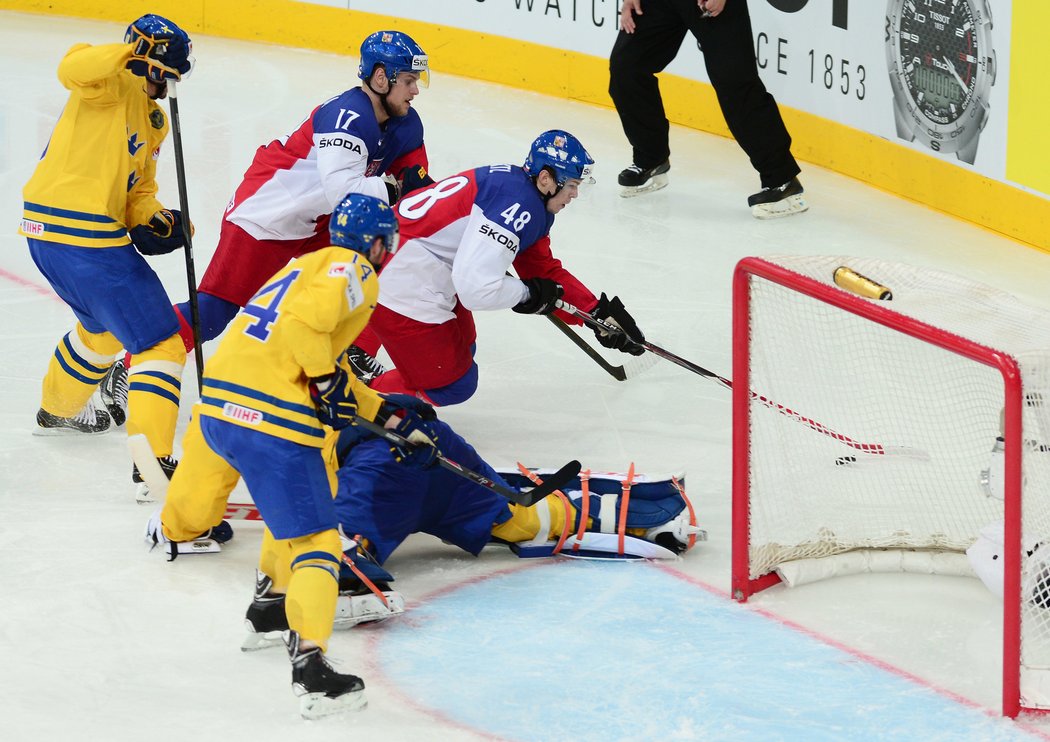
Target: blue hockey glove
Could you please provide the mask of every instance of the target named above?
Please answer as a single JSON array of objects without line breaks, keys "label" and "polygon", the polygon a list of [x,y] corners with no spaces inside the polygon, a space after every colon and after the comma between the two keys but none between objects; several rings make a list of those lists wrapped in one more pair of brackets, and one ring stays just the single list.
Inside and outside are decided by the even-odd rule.
[{"label": "blue hockey glove", "polygon": [[312,380],[310,386],[311,397],[316,405],[318,420],[338,431],[352,424],[358,412],[357,402],[351,387],[354,380],[343,367],[338,365],[332,374]]},{"label": "blue hockey glove", "polygon": [[412,468],[424,469],[432,466],[436,463],[438,451],[438,432],[433,420],[427,420],[409,409],[399,424],[394,428],[395,432],[407,439],[409,445],[391,445],[390,449],[396,461]]},{"label": "blue hockey glove", "polygon": [[384,394],[384,412],[388,418],[391,413],[404,414],[402,419],[393,431],[412,442],[412,446],[391,445],[390,449],[396,461],[415,468],[428,468],[436,463],[438,434],[437,428],[432,424],[438,418],[433,407],[419,398],[405,394]]},{"label": "blue hockey glove", "polygon": [[597,340],[602,346],[634,355],[642,355],[646,350],[640,343],[644,342],[645,338],[632,317],[627,311],[619,298],[615,296],[610,300],[603,291],[596,307],[591,311],[591,316],[621,328],[624,332],[611,332],[599,329],[594,330]]},{"label": "blue hockey glove", "polygon": [[553,280],[542,277],[525,279],[523,281],[529,291],[529,297],[512,308],[514,312],[525,314],[551,314],[556,308],[556,302],[563,296],[563,287]]},{"label": "blue hockey glove", "polygon": [[162,210],[155,213],[148,224],[139,225],[130,229],[129,234],[138,251],[144,255],[157,255],[166,254],[178,249],[184,245],[181,213],[177,210]]},{"label": "blue hockey glove", "polygon": [[127,68],[134,74],[159,84],[169,79],[180,80],[191,71],[193,65],[190,56],[192,44],[187,34],[172,22],[158,15],[146,14],[127,27],[125,42],[133,45],[132,57],[127,64]]}]

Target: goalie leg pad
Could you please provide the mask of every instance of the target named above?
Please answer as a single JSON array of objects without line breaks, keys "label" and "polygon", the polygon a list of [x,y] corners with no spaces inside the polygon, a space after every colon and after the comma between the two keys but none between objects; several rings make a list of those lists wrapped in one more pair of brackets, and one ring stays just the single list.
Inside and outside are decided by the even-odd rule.
[{"label": "goalie leg pad", "polygon": [[349,629],[359,624],[381,621],[402,614],[405,607],[404,598],[399,592],[387,589],[381,591],[386,603],[370,591],[363,594],[341,592],[338,597],[334,625],[334,630],[342,630]]}]

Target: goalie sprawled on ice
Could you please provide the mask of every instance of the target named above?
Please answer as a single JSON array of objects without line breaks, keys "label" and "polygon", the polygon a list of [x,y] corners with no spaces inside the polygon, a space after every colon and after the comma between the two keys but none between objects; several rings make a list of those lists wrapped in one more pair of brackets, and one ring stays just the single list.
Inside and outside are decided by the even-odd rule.
[{"label": "goalie sprawled on ice", "polygon": [[[411,533],[428,533],[477,556],[489,542],[505,543],[522,557],[563,555],[608,558],[674,558],[706,537],[684,492],[684,479],[583,472],[561,490],[529,506],[514,503],[492,490],[442,467],[414,468],[399,465],[389,443],[354,425],[330,440],[329,460],[338,477],[336,506],[352,568],[344,564],[335,628],[344,628],[404,612],[404,598],[389,586],[393,578],[381,565]],[[280,631],[287,629],[282,596],[286,575],[260,575],[256,594],[246,616],[250,634],[243,648],[253,649],[277,642]],[[432,421],[440,454],[500,485],[520,490],[532,487],[536,472],[497,472],[445,422]]]}]

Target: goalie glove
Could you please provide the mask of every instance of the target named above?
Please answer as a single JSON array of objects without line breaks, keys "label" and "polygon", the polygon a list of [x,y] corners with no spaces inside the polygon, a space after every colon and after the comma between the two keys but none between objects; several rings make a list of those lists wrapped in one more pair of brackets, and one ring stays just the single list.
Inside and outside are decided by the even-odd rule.
[{"label": "goalie glove", "polygon": [[152,216],[148,224],[139,225],[129,230],[129,234],[137,249],[141,254],[150,256],[166,254],[183,247],[184,243],[181,212],[177,210],[169,210],[165,209],[157,212]]},{"label": "goalie glove", "polygon": [[316,407],[318,419],[335,430],[339,430],[352,425],[358,412],[357,401],[352,389],[353,378],[341,365],[337,365],[333,373],[311,380],[310,393]]},{"label": "goalie glove", "polygon": [[597,340],[604,347],[635,355],[642,355],[646,349],[641,345],[645,340],[643,333],[639,329],[632,316],[628,313],[620,299],[615,296],[610,300],[603,291],[597,304],[591,313],[592,317],[620,328],[623,332],[613,332],[597,328],[594,329]]}]

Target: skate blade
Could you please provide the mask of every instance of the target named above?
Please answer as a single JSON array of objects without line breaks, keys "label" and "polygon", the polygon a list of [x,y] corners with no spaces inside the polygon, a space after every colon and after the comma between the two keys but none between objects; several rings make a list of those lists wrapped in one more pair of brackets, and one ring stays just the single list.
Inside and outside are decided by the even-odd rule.
[{"label": "skate blade", "polygon": [[755,218],[760,219],[770,219],[779,218],[807,211],[809,207],[801,193],[776,202],[764,204],[758,204],[752,207],[752,213]]},{"label": "skate blade", "polygon": [[108,433],[112,427],[108,427],[102,430],[90,432],[86,431],[82,431],[64,427],[46,428],[36,425],[32,431],[32,435],[36,436],[45,437],[96,436]]},{"label": "skate blade", "polygon": [[304,719],[315,720],[339,713],[359,710],[367,707],[367,701],[363,689],[344,694],[335,698],[329,698],[323,693],[310,693],[300,696],[300,714]]},{"label": "skate blade", "polygon": [[269,632],[253,632],[246,636],[241,645],[241,650],[245,652],[257,651],[276,646],[284,646],[283,631],[273,631]]},{"label": "skate blade", "polygon": [[634,187],[621,187],[620,196],[624,198],[629,198],[665,188],[669,183],[668,174],[654,175],[649,182],[642,186]]}]

